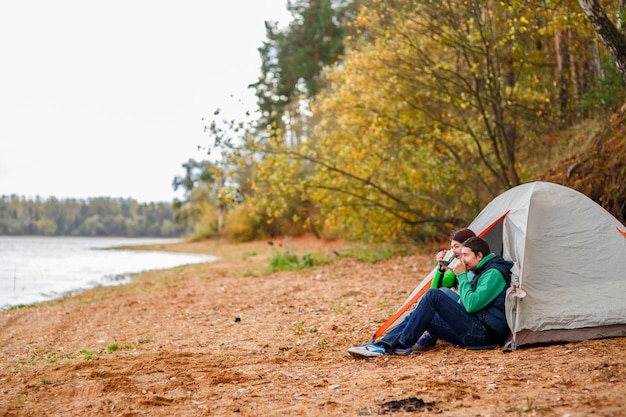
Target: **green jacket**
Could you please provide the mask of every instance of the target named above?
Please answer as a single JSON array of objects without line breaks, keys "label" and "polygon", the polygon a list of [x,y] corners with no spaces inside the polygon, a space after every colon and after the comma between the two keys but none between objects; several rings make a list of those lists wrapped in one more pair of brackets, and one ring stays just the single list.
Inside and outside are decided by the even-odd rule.
[{"label": "green jacket", "polygon": [[[447,269],[444,274],[441,287],[451,288],[455,286],[456,277],[454,273],[451,269]],[[434,288],[438,288],[437,284],[441,275],[440,269],[437,269],[432,280],[431,287]]]},{"label": "green jacket", "polygon": [[[459,292],[460,298],[467,312],[471,313],[476,312],[484,308],[496,298],[505,288],[507,284],[501,272],[494,268],[488,270],[483,273],[478,281],[476,289],[472,290],[471,284],[467,277],[467,272],[460,274],[458,278],[459,286]],[[483,258],[477,266],[477,269],[497,256],[492,253]]]}]

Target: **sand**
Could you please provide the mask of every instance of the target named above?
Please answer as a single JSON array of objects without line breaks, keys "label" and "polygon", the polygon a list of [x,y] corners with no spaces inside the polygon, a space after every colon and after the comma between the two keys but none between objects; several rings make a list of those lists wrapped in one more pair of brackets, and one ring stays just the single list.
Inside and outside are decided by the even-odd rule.
[{"label": "sand", "polygon": [[[626,337],[503,350],[471,351],[440,342],[435,349],[410,356],[388,356],[358,361],[346,353],[349,347],[368,342],[376,329],[400,304],[433,266],[433,253],[418,253],[369,264],[344,255],[349,244],[304,238],[288,241],[258,242],[236,245],[212,242],[181,244],[156,249],[215,254],[224,258],[217,262],[142,273],[131,284],[93,289],[71,298],[0,312],[0,416],[329,416],[406,415],[437,414],[450,416],[626,416]],[[265,273],[274,250],[284,251],[287,245],[296,253],[311,252],[332,258],[333,262],[302,271]]]}]

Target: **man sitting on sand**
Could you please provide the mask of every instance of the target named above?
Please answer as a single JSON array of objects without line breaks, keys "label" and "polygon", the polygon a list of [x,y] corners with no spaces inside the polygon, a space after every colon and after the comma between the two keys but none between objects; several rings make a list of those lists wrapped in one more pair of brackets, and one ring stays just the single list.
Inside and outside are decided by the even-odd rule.
[{"label": "man sitting on sand", "polygon": [[513,263],[491,253],[488,243],[479,237],[471,237],[464,242],[461,251],[461,257],[453,268],[454,272],[458,279],[460,301],[456,301],[437,288],[431,288],[424,295],[413,312],[401,323],[378,341],[348,349],[349,353],[356,357],[370,357],[393,354],[400,355],[413,353],[412,347],[426,330],[433,336],[462,347],[477,347],[504,343],[510,332],[505,315],[505,293],[510,284],[510,273]]}]

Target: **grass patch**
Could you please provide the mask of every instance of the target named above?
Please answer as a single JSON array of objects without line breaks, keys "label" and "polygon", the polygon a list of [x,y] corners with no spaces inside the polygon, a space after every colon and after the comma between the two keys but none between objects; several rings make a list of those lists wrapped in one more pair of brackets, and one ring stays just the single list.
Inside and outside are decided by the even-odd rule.
[{"label": "grass patch", "polygon": [[319,331],[315,328],[311,328],[307,329],[305,326],[305,321],[300,321],[302,322],[294,323],[292,326],[292,330],[295,335],[300,335],[308,333],[316,333]]},{"label": "grass patch", "polygon": [[71,359],[75,357],[76,355],[72,353],[62,354],[54,352],[53,353],[49,353],[46,358],[47,359],[49,363],[55,363],[62,359]]},{"label": "grass patch", "polygon": [[91,360],[97,358],[97,352],[93,350],[90,350],[84,349],[80,351],[80,355],[86,360]]},{"label": "grass patch", "polygon": [[241,259],[244,261],[246,261],[249,257],[253,257],[257,255],[256,251],[252,251],[254,252],[247,252],[243,254]]},{"label": "grass patch", "polygon": [[270,272],[285,271],[290,271],[306,269],[310,268],[314,266],[323,264],[323,262],[315,257],[310,253],[306,253],[300,257],[290,251],[281,252],[275,249],[271,260],[269,270]]},{"label": "grass patch", "polygon": [[6,309],[8,310],[15,310],[28,307],[32,305],[26,304],[19,304],[17,305],[12,306],[8,308]]}]

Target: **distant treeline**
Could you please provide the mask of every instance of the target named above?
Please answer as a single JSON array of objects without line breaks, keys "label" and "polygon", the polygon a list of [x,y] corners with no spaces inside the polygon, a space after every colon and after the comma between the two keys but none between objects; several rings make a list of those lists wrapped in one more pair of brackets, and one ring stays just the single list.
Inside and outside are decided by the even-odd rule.
[{"label": "distant treeline", "polygon": [[155,203],[140,203],[132,199],[99,197],[86,199],[58,199],[54,198],[30,200],[16,195],[4,196],[0,197],[0,235],[35,235],[58,236],[106,236],[129,237],[180,237],[184,232],[184,228],[175,225],[172,204],[163,202]]}]

